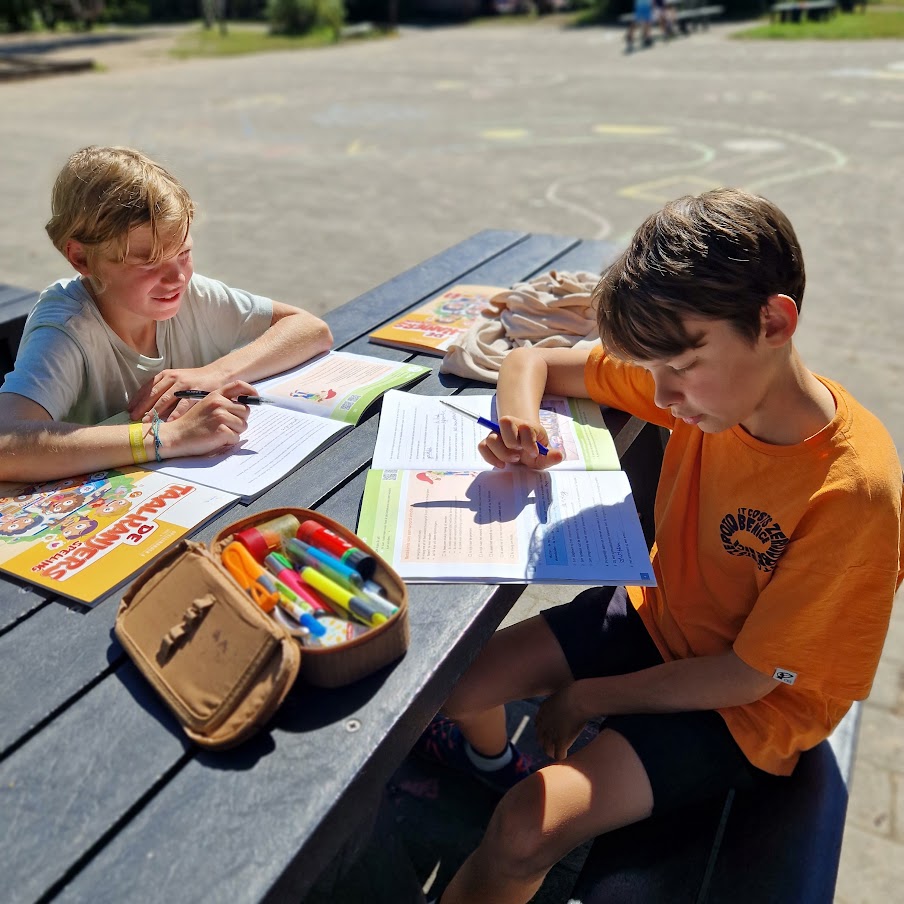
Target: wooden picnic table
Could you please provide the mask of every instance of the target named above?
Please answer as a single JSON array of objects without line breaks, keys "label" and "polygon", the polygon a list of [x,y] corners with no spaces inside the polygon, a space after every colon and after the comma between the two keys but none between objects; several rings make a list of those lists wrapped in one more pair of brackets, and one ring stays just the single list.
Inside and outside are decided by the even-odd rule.
[{"label": "wooden picnic table", "polygon": [[[209,752],[190,743],[111,634],[119,593],[88,609],[10,579],[0,578],[0,683],[3,701],[0,731],[0,817],[5,901],[106,901],[300,901],[340,848],[367,834],[384,785],[458,679],[524,589],[514,585],[415,585],[410,588],[410,648],[403,660],[347,688],[322,691],[297,683],[267,730],[233,750]],[[368,343],[367,333],[455,283],[508,284],[553,268],[598,270],[615,252],[610,244],[556,236],[491,230],[479,233],[326,315],[339,349],[431,365],[433,372],[410,391],[434,396],[487,387],[437,372],[440,360]],[[223,513],[195,537],[208,542],[220,527],[244,514],[285,505],[314,508],[354,529],[378,425],[377,410],[325,451],[250,504]],[[620,413],[606,412],[626,469],[632,475],[639,506],[650,507],[656,479],[643,481],[645,447],[655,457],[659,433]]]}]

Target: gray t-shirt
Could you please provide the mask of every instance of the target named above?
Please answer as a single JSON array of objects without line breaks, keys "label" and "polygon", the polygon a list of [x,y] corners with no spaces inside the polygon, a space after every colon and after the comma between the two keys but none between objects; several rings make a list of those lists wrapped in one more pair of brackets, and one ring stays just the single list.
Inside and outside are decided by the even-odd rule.
[{"label": "gray t-shirt", "polygon": [[156,336],[160,358],[149,358],[128,347],[105,322],[80,277],[60,281],[45,289],[27,319],[14,368],[0,388],[0,392],[12,392],[31,399],[43,407],[54,420],[93,425],[125,410],[141,386],[164,369],[202,367],[262,335],[272,322],[272,301],[196,274],[189,283],[177,316],[157,323]]}]

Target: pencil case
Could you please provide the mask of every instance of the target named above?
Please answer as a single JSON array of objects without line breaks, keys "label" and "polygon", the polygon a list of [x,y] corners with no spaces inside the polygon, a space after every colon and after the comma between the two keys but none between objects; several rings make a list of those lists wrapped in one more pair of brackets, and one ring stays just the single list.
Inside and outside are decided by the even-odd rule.
[{"label": "pencil case", "polygon": [[[115,621],[115,635],[127,653],[176,716],[188,737],[204,747],[229,748],[252,735],[272,717],[298,677],[314,687],[339,687],[353,682],[404,656],[409,642],[407,587],[398,575],[363,541],[339,523],[308,509],[280,508],[260,512],[229,525],[216,536],[209,547],[190,540],[182,541],[133,582],[123,597]],[[300,522],[314,520],[374,560],[373,579],[382,586],[387,600],[399,608],[386,621],[334,646],[303,646],[297,633],[262,609],[223,564],[221,554],[238,533],[284,515],[292,515]]]}]

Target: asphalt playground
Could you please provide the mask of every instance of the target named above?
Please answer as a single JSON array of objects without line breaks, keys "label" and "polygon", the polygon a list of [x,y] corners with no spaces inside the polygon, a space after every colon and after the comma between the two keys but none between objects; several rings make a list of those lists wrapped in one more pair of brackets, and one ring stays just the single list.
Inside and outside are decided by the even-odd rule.
[{"label": "asphalt playground", "polygon": [[[804,250],[808,280],[798,344],[811,368],[839,380],[886,422],[900,450],[904,450],[904,367],[900,353],[904,275],[904,42],[751,42],[731,39],[736,26],[721,25],[626,55],[621,31],[604,28],[569,29],[555,23],[403,29],[396,37],[323,49],[223,59],[108,66],[107,70],[0,83],[0,281],[39,289],[68,271],[44,233],[51,182],[68,154],[87,143],[135,145],[165,163],[188,186],[200,209],[193,230],[197,271],[323,313],[485,227],[625,241],[642,219],[672,197],[727,184],[753,190],[779,203],[794,224]],[[898,899],[904,872],[904,618],[899,605],[863,724],[836,901],[850,904]]]}]

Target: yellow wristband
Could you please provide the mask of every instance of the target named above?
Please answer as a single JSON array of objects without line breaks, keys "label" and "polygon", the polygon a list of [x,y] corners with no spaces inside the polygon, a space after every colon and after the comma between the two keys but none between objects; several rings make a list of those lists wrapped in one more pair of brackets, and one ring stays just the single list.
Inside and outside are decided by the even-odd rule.
[{"label": "yellow wristband", "polygon": [[148,461],[148,455],[145,448],[144,442],[143,425],[140,423],[131,423],[129,426],[129,438],[132,456],[135,464],[141,464]]}]

